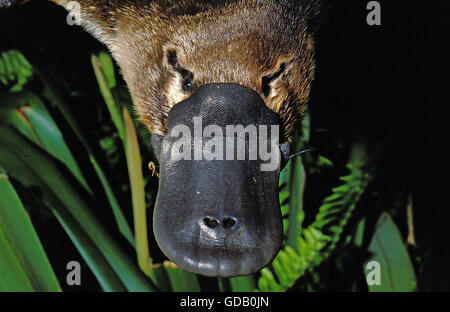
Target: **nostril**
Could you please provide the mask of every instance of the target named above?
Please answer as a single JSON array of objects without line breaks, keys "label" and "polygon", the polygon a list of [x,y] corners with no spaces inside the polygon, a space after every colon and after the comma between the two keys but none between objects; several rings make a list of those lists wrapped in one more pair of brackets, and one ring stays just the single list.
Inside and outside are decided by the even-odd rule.
[{"label": "nostril", "polygon": [[233,227],[235,225],[236,221],[234,218],[226,218],[222,220],[222,223],[225,228]]},{"label": "nostril", "polygon": [[219,222],[216,220],[212,218],[207,217],[206,216],[203,220],[206,226],[211,227],[209,228],[214,228],[218,226]]}]

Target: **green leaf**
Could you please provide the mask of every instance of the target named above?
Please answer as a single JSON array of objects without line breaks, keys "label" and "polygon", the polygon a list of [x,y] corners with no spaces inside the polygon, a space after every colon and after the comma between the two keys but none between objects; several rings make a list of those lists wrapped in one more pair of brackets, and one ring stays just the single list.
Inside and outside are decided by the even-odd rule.
[{"label": "green leaf", "polygon": [[[88,190],[90,190],[78,166],[65,142],[62,134],[49,114],[39,97],[29,93],[16,93],[13,97],[9,97],[11,101],[18,104],[25,105],[20,110],[14,109],[4,109],[0,110],[4,112],[2,119],[7,123],[15,126],[29,138],[46,149],[46,151],[63,162],[67,166],[83,185]],[[129,233],[129,238],[133,240],[132,234],[124,218],[120,218],[120,209],[117,204],[113,206],[118,224],[123,233]],[[96,162],[92,161],[100,179],[105,186],[108,183],[101,170],[96,166]],[[105,188],[107,196],[111,199],[111,203],[115,203],[112,192],[110,188]]]},{"label": "green leaf", "polygon": [[69,214],[62,210],[51,209],[54,214],[82,256],[97,279],[97,280],[104,291],[109,292],[122,292],[127,290],[127,289],[119,277],[100,250],[87,235],[83,228]]},{"label": "green leaf", "polygon": [[15,50],[10,50],[0,54],[0,82],[9,87],[11,92],[16,92],[21,91],[24,85],[29,81],[33,74],[32,67],[19,51]]},{"label": "green leaf", "polygon": [[366,222],[364,217],[358,224],[356,232],[354,236],[354,244],[359,247],[361,247],[363,243],[364,233],[366,225],[365,222]]},{"label": "green leaf", "polygon": [[328,166],[333,166],[333,165],[332,161],[327,158],[323,156],[319,155],[318,162],[318,166],[322,166],[321,167],[325,166],[330,167]]},{"label": "green leaf", "polygon": [[283,250],[277,255],[277,259],[275,259],[272,263],[273,270],[276,275],[278,278],[281,285],[285,287],[289,287],[290,283],[289,276],[290,278],[289,269],[290,264],[283,263],[283,258],[284,252]]},{"label": "green leaf", "polygon": [[101,182],[117,223],[119,230],[129,243],[134,247],[134,237],[130,227],[122,211],[108,179],[100,162],[92,141],[88,139],[89,135],[83,131],[83,129],[71,113],[70,106],[55,86],[53,81],[48,73],[45,72],[45,69],[41,69],[41,71],[37,71],[44,85],[44,89],[42,95],[55,109],[59,109],[67,122],[88,153],[89,159]]},{"label": "green leaf", "polygon": [[26,136],[31,140],[38,144],[42,146],[42,143],[39,138],[37,134],[31,125],[29,121],[25,115],[21,110],[15,109],[5,109],[0,107],[0,121],[13,126]]},{"label": "green leaf", "polygon": [[[272,264],[273,273],[268,267],[261,271],[261,276],[258,282],[258,286],[260,290],[274,291],[285,291],[294,284],[296,280],[303,276],[306,272],[312,272],[314,268],[330,256],[342,239],[341,235],[359,200],[367,184],[370,179],[370,175],[366,174],[364,170],[365,162],[365,156],[364,149],[358,145],[354,145],[348,167],[351,173],[344,180],[344,184],[333,189],[334,193],[326,198],[320,208],[314,222],[305,229],[296,232],[294,246],[286,245],[279,253]],[[301,224],[305,215],[301,210],[297,215],[297,224]],[[290,177],[289,184],[295,184],[295,178],[292,182],[292,171],[288,173]],[[298,188],[294,188],[294,192],[300,193]]]},{"label": "green leaf", "polygon": [[116,81],[115,76],[114,67],[112,59],[109,54],[105,52],[101,52],[98,56],[98,61],[100,65],[109,89],[113,89],[116,85]]},{"label": "green leaf", "polygon": [[255,280],[253,276],[242,276],[238,277],[232,278],[229,279],[232,291],[235,292],[249,292],[254,291],[257,287]]},{"label": "green leaf", "polygon": [[101,182],[106,194],[114,215],[116,222],[121,233],[134,248],[135,246],[135,241],[130,227],[120,207],[108,180],[104,173],[102,169],[96,160],[93,155],[90,155],[90,159],[97,174]]},{"label": "green leaf", "polygon": [[114,69],[110,57],[105,53],[101,53],[100,56],[91,55],[91,59],[94,70],[100,89],[100,91],[104,99],[113,121],[118,131],[120,137],[123,141],[125,139],[125,135],[124,122],[121,110],[112,92],[111,93],[111,88],[116,84],[114,76]]},{"label": "green leaf", "polygon": [[85,188],[90,191],[90,189],[85,180],[74,158],[65,142],[62,134],[39,98],[36,96],[31,104],[33,106],[24,107],[23,111],[38,137],[40,142],[42,142],[42,146],[52,155],[62,161],[71,171]]},{"label": "green leaf", "polygon": [[162,263],[155,263],[157,264],[152,264],[152,272],[151,277],[153,281],[161,291],[166,292],[171,291],[170,279]]},{"label": "green leaf", "polygon": [[30,219],[17,194],[5,174],[0,174],[0,284],[0,291],[60,291],[60,287],[55,275]]},{"label": "green leaf", "polygon": [[289,217],[287,235],[287,241],[286,243],[288,246],[295,247],[297,243],[297,237],[300,235],[302,218],[301,216],[303,207],[303,194],[305,183],[305,172],[303,166],[302,161],[300,157],[296,157],[290,160],[290,169],[291,171],[289,175],[290,180],[289,183],[289,191],[290,195],[289,202]]},{"label": "green leaf", "polygon": [[4,135],[0,136],[0,163],[9,171],[14,173],[14,177],[22,182],[25,186],[36,185],[41,188],[44,202],[54,209],[61,215],[67,214],[71,216],[84,231],[86,235],[101,252],[106,261],[114,270],[129,291],[152,291],[153,287],[133,262],[118,246],[103,227],[89,208],[96,202],[86,194],[80,191],[80,184],[60,162],[45,152],[18,132],[6,126],[0,124],[0,132]]},{"label": "green leaf", "polygon": [[180,268],[174,263],[169,261],[164,261],[163,265],[167,273],[172,287],[172,291],[177,292],[201,292],[197,277],[195,274],[185,271]]},{"label": "green leaf", "polygon": [[261,275],[261,277],[258,282],[258,286],[260,290],[268,292],[279,292],[284,290],[282,286],[281,286],[276,282],[272,272],[266,267],[260,271]]},{"label": "green leaf", "polygon": [[135,235],[137,256],[139,265],[145,274],[149,276],[151,275],[151,261],[149,253],[147,226],[145,195],[142,167],[142,162],[140,154],[139,146],[133,122],[127,109],[123,108],[123,116],[125,124],[125,151],[127,162],[129,178],[131,189],[134,220]]},{"label": "green leaf", "polygon": [[[369,251],[373,254],[369,261],[377,261],[380,265],[380,270],[381,276],[380,285],[368,285],[370,292],[408,292],[416,290],[416,279],[413,267],[411,261],[400,234],[397,228],[388,213],[383,213],[377,222],[375,233],[369,246]],[[371,270],[365,269],[366,277]]]}]

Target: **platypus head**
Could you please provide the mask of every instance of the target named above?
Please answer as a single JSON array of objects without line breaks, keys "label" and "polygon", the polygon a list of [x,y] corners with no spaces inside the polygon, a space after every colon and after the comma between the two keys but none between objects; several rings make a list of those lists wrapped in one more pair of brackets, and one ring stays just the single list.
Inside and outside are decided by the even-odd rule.
[{"label": "platypus head", "polygon": [[[314,73],[313,28],[310,23],[317,18],[320,1],[306,0],[183,1],[167,0],[143,1],[90,1],[81,1],[82,25],[108,46],[117,62],[128,85],[139,117],[153,135],[152,141],[160,166],[160,182],[153,220],[155,236],[163,252],[178,265],[193,272],[210,276],[234,276],[254,273],[269,263],[277,253],[282,241],[282,225],[278,199],[278,180],[284,157],[289,152],[284,144],[305,110]],[[70,1],[53,1],[65,5]]]},{"label": "platypus head", "polygon": [[159,189],[154,212],[153,226],[158,244],[168,257],[187,270],[209,276],[226,276],[245,275],[256,271],[271,261],[280,247],[282,236],[282,224],[277,186],[282,158],[279,142],[279,116],[266,107],[258,93],[247,87],[230,83],[211,83],[199,87],[190,97],[173,107],[169,113],[166,136],[153,135],[153,144],[161,167]]}]

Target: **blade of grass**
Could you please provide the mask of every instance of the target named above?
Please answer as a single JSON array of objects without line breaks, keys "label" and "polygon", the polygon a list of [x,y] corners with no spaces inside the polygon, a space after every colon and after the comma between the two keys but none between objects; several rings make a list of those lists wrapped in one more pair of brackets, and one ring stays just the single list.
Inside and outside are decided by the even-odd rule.
[{"label": "blade of grass", "polygon": [[125,149],[132,197],[132,201],[134,220],[135,235],[137,256],[139,265],[145,274],[149,276],[151,275],[151,261],[149,253],[147,230],[146,207],[145,201],[144,184],[142,170],[142,164],[139,147],[135,130],[134,124],[127,109],[123,108],[123,116],[125,124]]},{"label": "blade of grass", "polygon": [[301,230],[301,223],[299,219],[302,211],[303,201],[303,193],[305,185],[305,172],[303,166],[302,161],[300,157],[296,157],[291,159],[290,170],[291,168],[289,187],[290,192],[289,209],[289,216],[287,236],[287,240],[286,244],[294,249],[297,245],[297,238],[300,234]]},{"label": "blade of grass", "polygon": [[152,263],[149,252],[147,226],[146,208],[144,183],[141,164],[142,164],[137,136],[134,124],[127,109],[123,108],[121,116],[118,110],[119,106],[116,101],[111,89],[116,85],[112,61],[107,53],[100,53],[98,56],[92,55],[91,60],[97,79],[99,87],[114,123],[124,144],[132,196],[132,203],[134,219],[135,239],[137,256],[139,265],[145,274],[151,277],[154,282],[158,285],[164,281],[159,281],[152,271]]},{"label": "blade of grass", "polygon": [[133,247],[135,247],[135,241],[130,227],[119,205],[112,189],[107,178],[97,162],[91,154],[90,159],[104,188],[106,194],[113,211],[114,216],[116,221],[118,225],[119,230],[122,234]]},{"label": "blade of grass", "polygon": [[[298,157],[291,158],[284,173],[280,176],[280,183],[287,183],[286,191],[288,191],[288,196],[287,205],[289,208],[289,216],[287,221],[288,227],[286,235],[286,245],[294,249],[297,247],[297,239],[301,233],[301,225],[304,217],[303,212],[303,195],[306,182],[306,175],[301,156],[296,156]],[[295,142],[294,151],[301,151],[309,141],[310,133],[310,119],[307,113],[302,123],[302,128],[296,131],[294,142]]]},{"label": "blade of grass", "polygon": [[112,63],[109,57],[102,52],[99,56],[93,55],[91,56],[91,60],[94,70],[100,89],[100,91],[104,99],[110,113],[112,119],[118,131],[120,137],[123,141],[125,138],[125,127],[123,117],[118,106],[110,89],[115,86],[115,81],[113,68]]}]

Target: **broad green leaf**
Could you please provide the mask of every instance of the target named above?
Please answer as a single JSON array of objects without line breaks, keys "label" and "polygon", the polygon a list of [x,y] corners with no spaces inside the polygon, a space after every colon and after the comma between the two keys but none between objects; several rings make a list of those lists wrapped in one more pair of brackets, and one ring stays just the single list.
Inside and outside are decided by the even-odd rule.
[{"label": "broad green leaf", "polygon": [[62,134],[55,123],[50,116],[39,98],[35,97],[34,101],[32,102],[32,106],[24,107],[23,111],[30,123],[46,151],[63,162],[71,171],[83,185],[86,189],[90,191],[90,189],[85,180],[73,156],[65,142]]},{"label": "broad green leaf", "polygon": [[13,94],[1,98],[1,101],[7,101],[5,106],[1,105],[0,112],[2,113],[1,120],[6,123],[16,127],[29,138],[42,147],[49,153],[63,162],[72,172],[88,191],[90,190],[74,158],[65,142],[62,134],[53,120],[39,97],[29,92],[22,92]]},{"label": "broad green leaf", "polygon": [[[89,265],[103,289],[107,291],[114,289],[119,291],[123,289],[115,286],[114,278],[118,275],[114,272],[112,275],[104,272],[108,270],[109,264],[104,261],[104,256],[97,251],[97,248],[90,238],[85,238],[87,235],[81,225],[72,219],[69,214],[60,209],[58,214],[54,208],[53,212],[58,219],[65,230],[74,243],[85,260]],[[44,192],[46,189],[41,180],[25,165],[13,154],[9,150],[3,149],[0,155],[0,163],[3,162],[8,167],[11,172],[14,172],[14,176],[19,178],[21,182],[27,185],[40,185]],[[48,199],[43,199],[49,207],[58,200],[52,200],[53,198],[50,191],[43,193],[52,198]],[[100,274],[108,274],[106,275],[98,275]]]},{"label": "broad green leaf", "polygon": [[104,291],[109,292],[122,292],[128,290],[122,282],[119,277],[100,250],[87,235],[83,228],[69,214],[62,210],[51,209],[52,211],[82,256],[97,279],[97,280]]},{"label": "broad green leaf", "polygon": [[167,292],[172,290],[171,289],[170,280],[166,271],[162,263],[154,263],[156,264],[152,264],[152,269],[151,276],[152,280],[156,285],[159,289],[159,290]]},{"label": "broad green leaf", "polygon": [[257,287],[255,279],[253,276],[242,276],[238,277],[232,278],[229,279],[232,291],[235,292],[249,292],[254,291]]},{"label": "broad green leaf", "polygon": [[[375,232],[373,236],[372,241],[369,246],[369,251],[374,255],[367,261],[377,261],[380,265],[380,270],[381,276],[380,285],[368,285],[370,292],[408,292],[416,290],[416,279],[413,267],[411,261],[400,234],[397,228],[388,213],[383,213],[380,217],[377,223]],[[372,271],[365,268],[365,272],[366,276]]]},{"label": "broad green leaf", "polygon": [[25,114],[21,110],[17,109],[5,109],[0,106],[0,121],[13,126],[26,136],[31,140],[38,144],[42,146],[42,143],[39,138],[37,134],[31,125]]},{"label": "broad green leaf", "polygon": [[60,291],[60,287],[49,261],[27,213],[14,189],[8,180],[6,175],[0,173],[0,291]]},{"label": "broad green leaf", "polygon": [[14,250],[1,227],[0,230],[0,249],[2,253],[0,259],[0,291],[5,292],[5,291],[24,292],[31,292],[35,290],[28,277],[23,266],[20,262],[18,258],[15,254]]},{"label": "broad green leaf", "polygon": [[89,209],[89,203],[94,203],[93,199],[81,192],[76,180],[66,168],[59,162],[23,136],[9,127],[0,124],[0,132],[5,135],[0,136],[0,149],[5,152],[0,153],[0,163],[8,170],[14,171],[14,177],[18,179],[25,185],[33,183],[41,188],[44,201],[61,214],[68,213],[85,231],[86,235],[94,243],[117,274],[127,289],[131,291],[150,291],[154,289],[138,268],[118,246]]},{"label": "broad green leaf", "polygon": [[180,268],[174,263],[166,260],[163,264],[164,268],[165,268],[171,284],[172,291],[177,292],[201,292],[197,277],[195,274],[185,271]]}]

